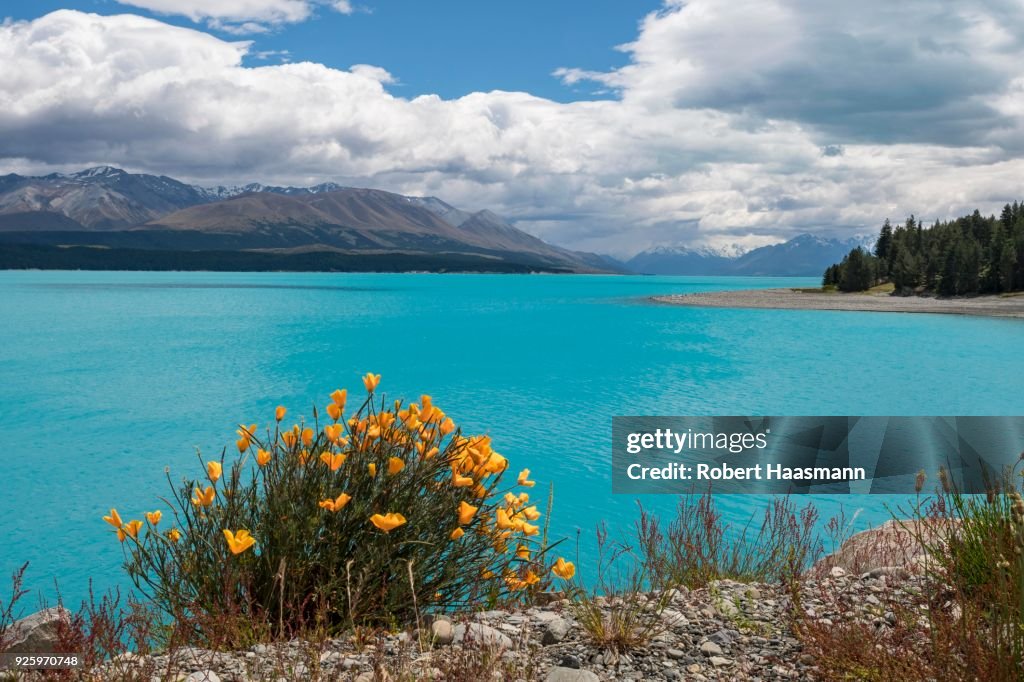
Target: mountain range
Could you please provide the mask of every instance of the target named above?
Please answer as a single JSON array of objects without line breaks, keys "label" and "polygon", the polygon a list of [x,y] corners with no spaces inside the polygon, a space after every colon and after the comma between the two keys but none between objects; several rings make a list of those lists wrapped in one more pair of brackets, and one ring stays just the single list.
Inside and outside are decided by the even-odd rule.
[{"label": "mountain range", "polygon": [[283,187],[255,183],[238,186],[197,187],[166,176],[130,173],[107,165],[72,173],[33,177],[14,174],[0,176],[0,268],[219,269],[264,270],[455,270],[513,272],[628,272],[675,275],[817,275],[864,240],[838,240],[803,234],[787,242],[746,251],[735,245],[723,249],[659,247],[638,254],[624,263],[607,256],[574,251],[555,246],[521,230],[490,210],[464,211],[436,197],[418,197],[328,183],[307,187]]},{"label": "mountain range", "polygon": [[874,241],[860,237],[844,240],[822,237],[810,234],[802,234],[786,242],[762,247],[745,252],[734,247],[718,250],[708,248],[658,247],[642,252],[625,262],[626,267],[635,272],[646,274],[673,275],[791,276],[820,276],[829,265],[840,261],[851,250],[859,246],[870,248]]},{"label": "mountain range", "polygon": [[165,176],[129,173],[106,165],[74,173],[30,177],[13,174],[0,177],[0,265],[31,267],[33,259],[65,261],[83,255],[83,249],[105,249],[106,253],[89,253],[87,261],[115,261],[114,267],[146,250],[174,253],[164,260],[190,270],[188,262],[199,258],[205,266],[214,261],[210,253],[228,253],[232,268],[256,257],[261,264],[278,260],[282,269],[314,267],[336,269],[407,269],[505,271],[598,272],[621,271],[621,267],[603,257],[556,247],[520,230],[491,211],[465,212],[435,197],[409,197],[380,190],[345,187],[332,182],[304,188],[252,184],[236,187],[199,188]]}]

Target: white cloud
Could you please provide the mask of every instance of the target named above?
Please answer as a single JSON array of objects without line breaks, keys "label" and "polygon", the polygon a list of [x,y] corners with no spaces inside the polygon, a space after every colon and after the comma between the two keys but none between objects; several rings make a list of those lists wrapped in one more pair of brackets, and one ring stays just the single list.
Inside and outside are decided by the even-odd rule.
[{"label": "white cloud", "polygon": [[116,0],[122,4],[149,10],[160,14],[185,16],[195,22],[205,21],[211,28],[238,35],[262,33],[277,25],[301,22],[310,18],[318,5],[323,5],[343,14],[353,14],[354,8],[349,0]]},{"label": "white cloud", "polygon": [[[770,5],[763,9],[694,0],[647,17],[630,50],[632,63],[616,72],[588,75],[620,90],[619,99],[560,103],[517,92],[476,92],[451,101],[432,95],[401,99],[386,89],[397,77],[378,67],[358,64],[345,71],[313,63],[243,66],[250,45],[132,15],[102,17],[68,10],[0,27],[0,114],[0,164],[12,169],[62,169],[104,162],[204,183],[248,181],[301,184],[330,180],[409,193],[434,194],[465,208],[491,208],[555,243],[622,255],[658,243],[758,245],[809,230],[846,236],[874,230],[885,216],[901,221],[910,211],[932,220],[976,208],[989,212],[1019,193],[1024,161],[1019,159],[1024,81],[1005,75],[1024,56],[1014,34],[995,30],[1001,22],[970,19],[992,43],[953,60],[951,82],[976,74],[978,82],[948,84],[962,98],[988,104],[999,125],[969,132],[951,99],[935,91],[923,106],[891,96],[897,88],[885,80],[876,92],[889,114],[916,127],[879,130],[848,115],[840,126],[812,104],[827,86],[825,75],[797,68],[810,59],[793,22],[822,23],[811,10]],[[876,66],[843,65],[834,52],[831,97],[870,101]],[[789,95],[806,104],[786,114],[784,103],[772,94],[788,72],[805,81],[805,89],[787,85]],[[959,34],[932,33],[931,42],[953,41],[957,55],[967,48]],[[893,65],[911,89],[920,81],[912,69]],[[758,36],[753,58],[741,49],[744,36]],[[736,23],[715,42],[714,25]],[[938,141],[936,131],[950,130],[949,142]]]}]

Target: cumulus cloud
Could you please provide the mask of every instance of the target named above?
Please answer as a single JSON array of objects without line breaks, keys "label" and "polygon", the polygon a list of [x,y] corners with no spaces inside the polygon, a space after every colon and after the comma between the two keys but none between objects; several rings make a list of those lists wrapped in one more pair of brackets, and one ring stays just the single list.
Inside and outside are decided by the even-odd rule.
[{"label": "cumulus cloud", "polygon": [[[300,184],[330,180],[415,194],[434,194],[464,208],[490,208],[518,221],[519,226],[557,244],[624,255],[655,244],[761,245],[810,231],[845,237],[874,230],[885,216],[901,221],[910,211],[932,219],[979,208],[993,210],[1018,192],[1024,164],[1017,156],[1024,113],[1024,81],[1008,65],[1024,55],[1016,37],[998,32],[997,14],[974,12],[970,24],[992,41],[971,52],[958,34],[934,33],[932,42],[954,41],[944,63],[955,97],[939,93],[938,80],[918,79],[910,65],[893,64],[908,88],[921,81],[930,98],[896,98],[896,80],[881,79],[880,66],[840,63],[840,51],[832,51],[832,85],[822,67],[804,66],[807,44],[823,47],[825,41],[790,34],[825,24],[812,7],[752,4],[749,18],[733,4],[673,1],[644,20],[625,67],[609,73],[562,72],[564,78],[596,79],[620,92],[615,99],[559,103],[520,92],[478,92],[447,100],[434,95],[398,98],[387,87],[402,76],[368,64],[341,70],[310,62],[245,66],[253,45],[132,15],[104,17],[67,10],[0,26],[0,114],[0,164],[16,170],[108,163],[203,183],[251,181]],[[870,99],[907,125],[873,125]],[[952,25],[969,17],[958,4]],[[969,120],[989,122],[983,130],[971,130]],[[715,25],[722,25],[722,41],[714,41]],[[917,55],[919,47],[891,55]],[[747,35],[754,56],[742,49]]]},{"label": "cumulus cloud", "polygon": [[813,127],[823,136],[863,142],[920,142],[940,144],[1020,143],[1019,119],[999,107],[992,95],[1007,91],[1019,77],[1024,41],[1017,27],[1024,21],[1024,3],[968,1],[951,4],[920,0],[893,3],[886,0],[864,0],[854,3],[829,3],[816,0],[668,0],[664,11],[647,16],[636,41],[619,47],[631,56],[630,65],[608,73],[562,68],[555,73],[570,85],[590,80],[620,91],[625,99],[642,102],[651,107],[708,108],[800,122]]},{"label": "cumulus cloud", "polygon": [[266,32],[270,26],[304,21],[310,18],[318,4],[327,6],[342,14],[351,14],[355,10],[349,0],[116,0],[121,4],[142,8],[161,14],[185,16],[195,22],[205,21],[212,28],[235,34],[249,34]]}]

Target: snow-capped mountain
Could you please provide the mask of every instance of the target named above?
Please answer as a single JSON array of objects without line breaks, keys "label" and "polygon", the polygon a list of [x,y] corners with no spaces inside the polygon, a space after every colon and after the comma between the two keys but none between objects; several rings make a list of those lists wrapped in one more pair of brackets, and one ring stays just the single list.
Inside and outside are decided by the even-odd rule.
[{"label": "snow-capped mountain", "polygon": [[788,241],[747,251],[735,246],[726,249],[673,247],[658,247],[639,253],[626,263],[634,271],[650,274],[686,275],[818,276],[830,265],[841,260],[844,255],[857,246],[872,248],[875,239],[862,237],[842,240],[809,234],[801,234]]},{"label": "snow-capped mountain", "polygon": [[[389,267],[416,267],[419,262],[433,266],[521,271],[532,268],[562,272],[609,272],[621,268],[592,254],[577,253],[547,243],[519,229],[491,211],[465,212],[435,197],[410,197],[379,190],[345,187],[331,182],[309,187],[281,187],[255,183],[236,186],[198,187],[163,176],[130,173],[107,165],[69,174],[53,174],[41,177],[0,175],[0,243],[55,245],[85,244],[113,249],[158,250],[193,253],[209,252],[330,253],[349,258],[356,254],[385,259]],[[175,256],[184,261],[202,258]]]},{"label": "snow-capped mountain", "polygon": [[344,186],[331,182],[327,182],[308,187],[292,187],[270,186],[257,183],[251,183],[240,186],[224,186],[208,187],[194,186],[196,190],[208,197],[212,201],[222,200],[249,193],[271,193],[289,196],[305,196],[344,189]]}]

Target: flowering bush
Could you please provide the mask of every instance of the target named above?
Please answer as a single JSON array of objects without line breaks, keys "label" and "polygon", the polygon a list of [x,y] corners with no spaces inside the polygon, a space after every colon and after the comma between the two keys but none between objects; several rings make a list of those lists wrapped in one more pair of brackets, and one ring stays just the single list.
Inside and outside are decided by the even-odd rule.
[{"label": "flowering bush", "polygon": [[204,476],[175,485],[167,473],[172,492],[166,508],[145,513],[143,520],[123,520],[115,509],[105,518],[125,545],[127,570],[135,583],[176,619],[232,614],[240,620],[266,624],[285,632],[314,618],[332,627],[367,623],[388,624],[411,622],[419,609],[465,608],[525,598],[548,584],[546,533],[537,523],[542,514],[529,499],[529,470],[523,470],[512,484],[505,486],[509,462],[493,449],[488,436],[466,436],[426,394],[417,403],[387,402],[376,396],[380,375],[367,374],[363,379],[368,396],[356,412],[346,414],[347,390],[334,391],[322,422],[315,409],[313,422],[284,426],[287,409],[278,406],[271,426],[241,425],[235,447],[239,456],[229,463],[224,457],[203,464]]}]

